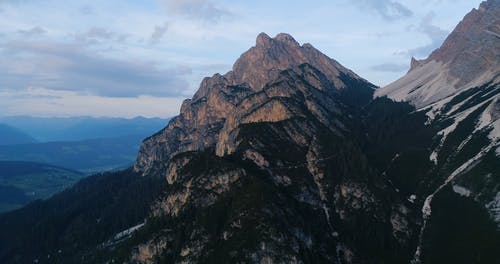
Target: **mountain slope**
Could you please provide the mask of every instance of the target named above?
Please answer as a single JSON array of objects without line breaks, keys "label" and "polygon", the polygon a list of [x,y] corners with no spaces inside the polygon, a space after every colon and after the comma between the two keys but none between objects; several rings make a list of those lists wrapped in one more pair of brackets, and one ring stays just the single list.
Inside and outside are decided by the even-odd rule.
[{"label": "mountain slope", "polygon": [[0,161],[0,191],[0,212],[3,212],[21,207],[37,199],[46,199],[54,194],[63,190],[72,185],[84,176],[81,173],[50,165],[30,162],[10,161]]},{"label": "mountain slope", "polygon": [[[429,159],[435,163],[437,175],[433,180],[435,185],[427,195],[422,209],[423,215],[423,224],[418,247],[415,253],[415,262],[437,263],[456,258],[453,252],[466,250],[464,239],[475,239],[479,241],[491,241],[491,237],[478,237],[482,232],[476,229],[470,229],[471,226],[483,226],[494,230],[500,227],[499,203],[500,193],[500,48],[498,44],[500,36],[500,0],[488,0],[467,14],[439,49],[435,50],[427,59],[420,61],[412,60],[412,67],[406,76],[376,91],[377,96],[387,96],[396,100],[407,101],[416,106],[418,111],[428,116],[427,124],[436,128],[437,132]],[[454,241],[449,251],[438,251],[435,246],[445,240]],[[471,254],[460,260],[469,263],[481,261],[482,256]],[[493,219],[496,223],[490,224],[487,219]],[[466,216],[474,213],[473,219]],[[495,231],[493,237],[499,237]]]},{"label": "mountain slope", "polygon": [[2,124],[0,124],[0,145],[13,145],[18,144],[35,143],[36,141],[35,139],[23,132],[10,126]]},{"label": "mountain slope", "polygon": [[118,173],[106,173],[87,177],[74,186],[60,193],[45,201],[37,201],[21,209],[0,215],[0,262],[5,263],[104,263],[90,259],[96,256],[97,248],[102,242],[113,238],[114,234],[142,222],[154,197],[156,197],[164,186],[162,179],[154,177],[140,177],[129,169]]},{"label": "mountain slope", "polygon": [[12,116],[8,117],[0,117],[0,122],[16,128],[25,132],[31,135],[41,142],[79,141],[83,140],[103,138],[114,138],[135,135],[140,135],[144,138],[163,128],[168,121],[168,119],[138,117],[130,119],[121,118],[93,117],[74,117],[60,118],[21,116]]},{"label": "mountain slope", "polygon": [[496,83],[500,82],[500,60],[498,56],[500,49],[498,42],[500,38],[500,0],[490,0],[482,3],[478,9],[474,9],[468,14],[463,19],[446,39],[440,48],[432,52],[427,59],[419,61],[412,59],[410,71],[402,78],[377,91],[375,95],[382,96],[386,95],[398,101],[411,101],[418,109],[434,104],[442,106],[442,103],[437,103],[445,99],[451,99],[466,90],[486,84],[490,82]]}]

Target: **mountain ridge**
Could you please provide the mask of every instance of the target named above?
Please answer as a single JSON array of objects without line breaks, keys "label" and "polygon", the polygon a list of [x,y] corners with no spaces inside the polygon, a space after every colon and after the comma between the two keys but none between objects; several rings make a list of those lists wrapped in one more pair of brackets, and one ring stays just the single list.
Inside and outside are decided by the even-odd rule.
[{"label": "mountain ridge", "polygon": [[3,145],[11,145],[18,144],[31,143],[35,143],[36,141],[37,140],[20,130],[8,125],[4,124],[0,124],[0,135],[1,139],[0,142],[0,146]]}]

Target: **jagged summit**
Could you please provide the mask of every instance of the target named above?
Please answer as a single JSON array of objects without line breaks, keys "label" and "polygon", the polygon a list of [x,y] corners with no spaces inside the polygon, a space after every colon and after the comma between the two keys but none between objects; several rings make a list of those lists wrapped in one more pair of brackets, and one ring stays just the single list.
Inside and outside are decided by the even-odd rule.
[{"label": "jagged summit", "polygon": [[341,65],[336,61],[330,58],[319,51],[309,44],[300,45],[291,35],[284,33],[280,33],[273,38],[264,33],[260,33],[257,37],[256,41],[256,45],[241,55],[239,59],[235,62],[231,71],[224,76],[234,84],[247,83],[251,89],[258,91],[262,89],[264,84],[275,78],[280,71],[300,64],[307,63],[313,66],[323,72],[330,78],[334,80],[335,88],[340,89],[346,85],[338,79],[341,73],[357,79],[362,79],[351,71]]},{"label": "jagged summit", "polygon": [[[247,120],[278,121],[298,115],[301,110],[289,103],[284,103],[276,98],[294,97],[309,86],[328,94],[336,93],[351,86],[360,87],[359,89],[372,89],[376,87],[308,44],[301,45],[290,35],[281,33],[272,38],[261,32],[256,39],[256,45],[241,55],[234,64],[233,69],[224,75],[217,74],[203,80],[193,98],[184,101],[179,116],[173,119],[163,131],[144,141],[134,167],[139,171],[147,171],[158,161],[167,160],[174,154],[180,151],[190,151],[203,149],[212,146],[217,148],[217,155],[224,155],[233,150],[235,146],[236,129],[241,122],[251,122]],[[318,102],[312,100],[308,106],[328,125],[329,121],[324,118],[322,111],[330,111],[334,103],[325,101],[323,106]],[[285,83],[285,85],[274,85],[277,83]],[[371,94],[371,90],[363,95]]]},{"label": "jagged summit", "polygon": [[257,36],[256,42],[256,46],[261,47],[269,47],[272,45],[276,45],[272,42],[278,42],[294,46],[300,46],[300,44],[290,35],[286,33],[280,33],[273,38],[272,38],[265,33],[263,32]]},{"label": "jagged summit", "polygon": [[460,91],[481,85],[492,80],[498,82],[500,77],[500,0],[489,0],[482,3],[478,9],[474,9],[466,15],[444,42],[441,47],[432,52],[429,57],[423,60],[412,59],[410,72],[402,78],[378,90],[375,95],[381,96],[385,95],[399,101],[409,101],[419,108],[425,107]]}]

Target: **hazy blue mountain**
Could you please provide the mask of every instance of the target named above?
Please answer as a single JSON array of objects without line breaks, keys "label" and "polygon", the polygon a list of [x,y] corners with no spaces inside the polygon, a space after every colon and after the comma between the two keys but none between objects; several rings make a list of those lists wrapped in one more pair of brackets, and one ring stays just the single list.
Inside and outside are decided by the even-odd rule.
[{"label": "hazy blue mountain", "polygon": [[143,135],[130,135],[121,137],[111,138],[93,139],[77,141],[65,141],[15,145],[0,146],[0,160],[15,161],[28,161],[52,164],[79,171],[88,174],[98,172],[125,168],[131,165],[134,161],[138,151]]},{"label": "hazy blue mountain", "polygon": [[[114,118],[75,117],[67,118],[45,118],[22,116],[15,117],[1,117],[0,121],[9,124],[0,127],[0,137],[5,129],[5,135],[0,139],[0,160],[17,161],[27,161],[45,163],[65,167],[88,174],[98,172],[125,168],[131,165],[134,161],[142,140],[152,134],[162,129],[168,121],[167,119],[137,117],[132,119]],[[14,132],[19,130],[26,131],[30,136],[19,132],[18,140],[14,140]],[[2,144],[5,141],[11,145]],[[36,142],[35,138],[41,142]]]},{"label": "hazy blue mountain", "polygon": [[10,126],[4,124],[0,124],[0,145],[22,144],[29,143],[33,143],[37,141],[32,137],[21,131],[20,130]]},{"label": "hazy blue mountain", "polygon": [[78,180],[82,178],[83,174],[78,172],[60,167],[40,163],[16,161],[0,161],[0,212],[12,210],[23,206],[34,200],[47,198],[51,196],[55,193],[59,192],[72,185]]},{"label": "hazy blue mountain", "polygon": [[169,119],[136,117],[131,119],[101,117],[103,118],[87,117],[53,118],[47,118],[24,116],[15,116],[13,117],[0,117],[0,122],[8,125],[23,131],[42,142],[59,141],[76,141],[88,139],[105,138],[113,138],[131,135],[142,135],[145,137],[163,128]]}]

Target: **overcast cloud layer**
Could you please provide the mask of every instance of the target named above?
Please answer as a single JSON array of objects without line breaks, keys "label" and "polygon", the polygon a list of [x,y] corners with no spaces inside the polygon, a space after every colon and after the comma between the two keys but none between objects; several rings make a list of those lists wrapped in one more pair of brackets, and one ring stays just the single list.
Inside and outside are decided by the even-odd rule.
[{"label": "overcast cloud layer", "polygon": [[80,115],[133,117],[138,115],[166,117],[177,114],[182,99],[192,95],[203,77],[228,71],[239,55],[253,45],[259,32],[275,35],[280,32],[290,33],[301,43],[309,42],[326,54],[375,84],[384,85],[402,76],[408,69],[411,56],[423,58],[440,45],[447,35],[468,11],[479,5],[480,0],[379,0],[259,1],[163,0],[132,1],[128,0],[95,1],[29,0],[0,0],[0,103],[1,115],[67,116]]}]

